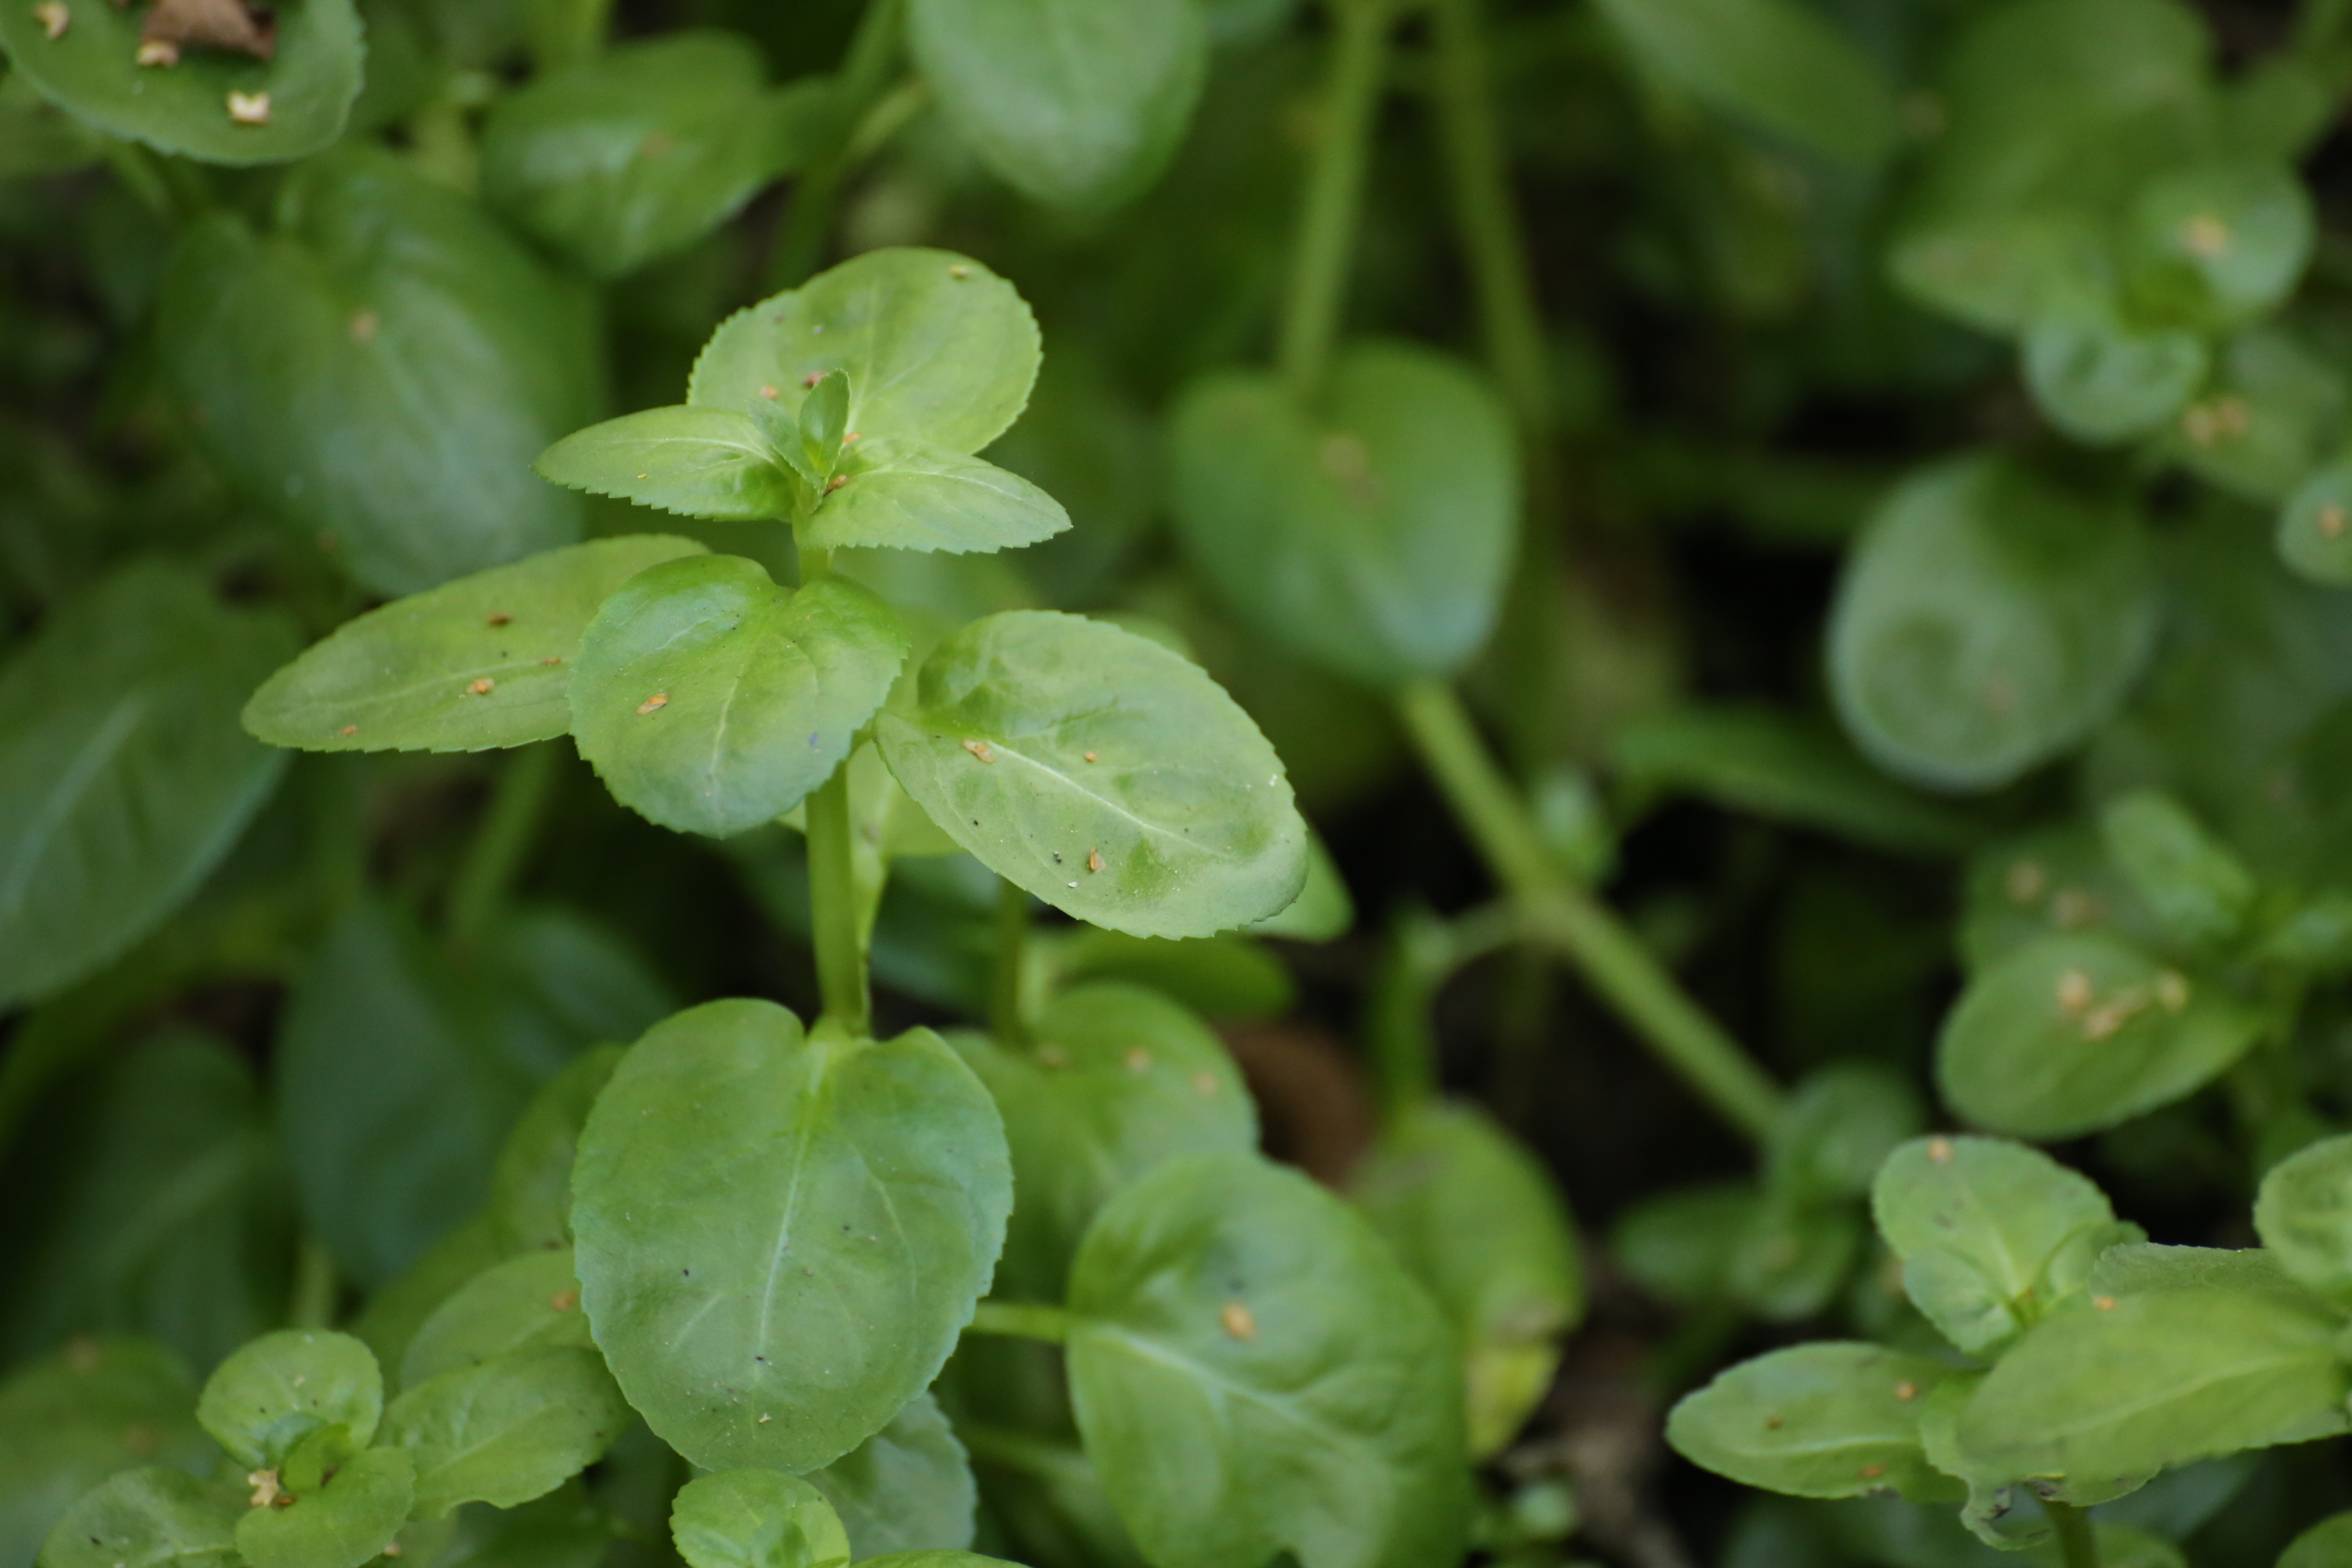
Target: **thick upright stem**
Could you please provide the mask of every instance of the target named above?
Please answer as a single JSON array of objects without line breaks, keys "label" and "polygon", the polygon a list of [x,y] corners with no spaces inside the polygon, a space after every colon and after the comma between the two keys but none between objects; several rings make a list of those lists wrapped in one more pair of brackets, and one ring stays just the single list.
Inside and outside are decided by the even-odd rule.
[{"label": "thick upright stem", "polygon": [[814,943],[824,1015],[860,1037],[871,1031],[871,1013],[864,924],[860,915],[855,865],[847,763],[844,763],[806,802],[806,815]]},{"label": "thick upright stem", "polygon": [[898,56],[903,28],[903,0],[870,0],[833,86],[832,129],[826,146],[804,167],[793,190],[770,266],[770,285],[774,289],[794,289],[817,271],[832,226],[840,189],[851,169],[857,125],[887,89]]},{"label": "thick upright stem", "polygon": [[1337,333],[1357,232],[1374,115],[1381,91],[1391,16],[1388,0],[1336,0],[1333,63],[1319,113],[1315,151],[1302,203],[1278,350],[1278,370],[1293,395],[1308,402],[1319,395]]},{"label": "thick upright stem", "polygon": [[520,748],[506,761],[494,787],[490,804],[467,851],[449,897],[447,921],[451,935],[461,942],[480,939],[508,900],[539,830],[556,776],[559,756],[552,742]]},{"label": "thick upright stem", "polygon": [[1726,1121],[1758,1142],[1769,1137],[1781,1112],[1782,1092],[1685,994],[1645,946],[1604,906],[1560,870],[1528,811],[1496,765],[1451,688],[1426,679],[1405,688],[1398,700],[1405,729],[1498,883],[1517,900],[1530,937],[1565,957],[1658,1057]]},{"label": "thick upright stem", "polygon": [[2061,1551],[2063,1568],[2099,1568],[2099,1557],[2094,1524],[2087,1513],[2079,1508],[2057,1502],[2044,1502],[2043,1507],[2053,1524]]}]

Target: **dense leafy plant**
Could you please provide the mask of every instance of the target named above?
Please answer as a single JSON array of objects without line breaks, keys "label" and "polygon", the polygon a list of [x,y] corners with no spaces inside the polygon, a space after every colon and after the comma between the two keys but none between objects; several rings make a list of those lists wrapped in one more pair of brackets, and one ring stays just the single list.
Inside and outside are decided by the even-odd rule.
[{"label": "dense leafy plant", "polygon": [[[1682,1563],[1702,1542],[1726,1568],[2350,1562],[2351,1080],[2343,1047],[2352,932],[2344,738],[2352,688],[2352,293],[2327,221],[2352,13],[2315,0],[2291,19],[2174,0],[6,0],[0,39],[0,1568],[1088,1564],[1222,1568]],[[1559,1173],[1609,1240],[1591,1300]]]}]

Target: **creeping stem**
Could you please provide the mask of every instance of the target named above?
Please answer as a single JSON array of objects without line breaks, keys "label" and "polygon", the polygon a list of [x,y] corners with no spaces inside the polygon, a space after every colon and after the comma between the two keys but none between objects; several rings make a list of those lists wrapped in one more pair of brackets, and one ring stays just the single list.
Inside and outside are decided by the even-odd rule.
[{"label": "creeping stem", "polygon": [[1320,107],[1315,150],[1300,212],[1277,355],[1280,377],[1295,397],[1309,403],[1319,394],[1329,361],[1349,270],[1370,150],[1373,117],[1380,97],[1391,23],[1389,0],[1338,0],[1332,6],[1336,32],[1331,73]]},{"label": "creeping stem", "polygon": [[1489,753],[1451,687],[1423,679],[1406,686],[1398,698],[1407,732],[1497,881],[1515,900],[1530,939],[1565,957],[1661,1059],[1727,1122],[1759,1142],[1769,1136],[1781,1113],[1782,1092],[1709,1016],[1694,1004],[1648,949],[1609,910],[1560,869],[1526,808]]}]

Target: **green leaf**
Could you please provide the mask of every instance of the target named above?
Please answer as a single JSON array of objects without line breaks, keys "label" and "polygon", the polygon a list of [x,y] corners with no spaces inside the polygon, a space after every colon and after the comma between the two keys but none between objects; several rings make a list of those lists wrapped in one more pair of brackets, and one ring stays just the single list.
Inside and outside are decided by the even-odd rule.
[{"label": "green leaf", "polygon": [[2352,463],[2339,460],[2317,469],[2294,492],[2279,513],[2276,535],[2277,552],[2289,567],[2309,580],[2332,586],[2352,585]]},{"label": "green leaf", "polygon": [[38,177],[83,168],[103,157],[104,143],[96,131],[42,97],[21,74],[0,75],[0,180]]},{"label": "green leaf", "polygon": [[1034,1046],[1010,1048],[972,1034],[959,1034],[951,1041],[987,1086],[1003,1117],[1013,1161],[1015,1204],[992,1288],[997,1294],[1058,1303],[1066,1289],[1070,1262],[1095,1215],[1120,1189],[1172,1158],[1203,1151],[1249,1152],[1257,1146],[1257,1119],[1247,1090],[1223,1044],[1194,1015],[1154,991],[1108,981],[1077,986],[1055,995],[1030,1028]]},{"label": "green leaf", "polygon": [[2311,200],[2293,169],[2274,163],[2235,162],[2193,165],[2167,173],[2142,192],[2133,216],[2135,260],[2147,275],[2140,286],[2195,309],[2202,325],[2216,329],[2243,325],[2272,311],[2292,294],[2312,255],[2315,226]]},{"label": "green leaf", "polygon": [[772,386],[780,410],[795,416],[807,389],[835,370],[846,371],[851,398],[847,425],[866,440],[886,437],[927,442],[969,454],[987,446],[1017,418],[1036,374],[1041,348],[1034,319],[1011,285],[975,261],[947,252],[902,247],[869,252],[821,274],[807,285],[741,310],[719,326],[695,365],[687,401],[695,406],[740,411]]},{"label": "green leaf", "polygon": [[479,1273],[499,1262],[504,1256],[498,1229],[488,1212],[479,1212],[446,1233],[411,1265],[370,1296],[363,1310],[351,1324],[351,1331],[369,1345],[382,1365],[398,1366],[416,1331],[440,1305]]},{"label": "green leaf", "polygon": [[585,63],[543,76],[498,101],[482,130],[480,184],[487,203],[593,277],[616,279],[696,242],[732,216],[762,185],[797,167],[814,148],[822,90],[812,86],[769,92],[760,50],[750,39],[714,30],[690,30],[610,47]]},{"label": "green leaf", "polygon": [[276,784],[284,761],[237,732],[234,713],[247,689],[290,650],[291,637],[277,615],[229,610],[215,603],[202,580],[152,560],[132,563],[56,607],[35,637],[16,647],[0,674],[0,1007],[55,993],[117,957],[161,925],[224,858]]},{"label": "green leaf", "polygon": [[569,1247],[525,1253],[484,1270],[447,1298],[420,1326],[404,1349],[398,1379],[403,1389],[412,1389],[446,1372],[480,1365],[510,1353],[543,1348],[593,1349]]},{"label": "green leaf", "polygon": [[2036,404],[2062,431],[2078,440],[2100,446],[2151,434],[2177,415],[2204,382],[2210,362],[2204,340],[2179,328],[2145,326],[2122,320],[2109,301],[2042,314],[2030,328],[2024,341],[2024,369]]},{"label": "green leaf", "polygon": [[1831,616],[1828,660],[1832,694],[1849,733],[1881,766],[1915,782],[1945,789],[1986,789],[2007,782],[2078,742],[2119,703],[2152,647],[2157,622],[2156,585],[2139,521],[2125,508],[2076,497],[2002,459],[1977,456],[1941,465],[1908,479],[1877,512],[1849,559]]},{"label": "green leaf", "polygon": [[1061,506],[1037,487],[1010,471],[943,445],[902,437],[866,437],[845,449],[827,491],[803,528],[803,536],[809,548],[881,547],[952,552],[991,552],[1034,543],[1067,530],[1070,521]]},{"label": "green leaf", "polygon": [[327,549],[362,586],[389,595],[411,593],[580,538],[583,511],[577,499],[540,482],[527,465],[555,438],[586,422],[599,382],[583,295],[552,277],[473,204],[385,153],[352,150],[303,167],[278,197],[283,226],[267,237],[217,210],[184,230],[167,269],[157,310],[160,351],[201,444],[241,491]]},{"label": "green leaf", "polygon": [[[1033,933],[1032,945],[1046,959],[1056,984],[1097,979],[1127,981],[1159,992],[1213,1022],[1279,1018],[1290,1011],[1298,991],[1288,967],[1265,945],[1244,934],[1179,941],[1129,936],[1117,931],[1085,926]],[[1264,931],[1265,921],[1251,930]]]},{"label": "green leaf", "polygon": [[2100,812],[2100,830],[2108,855],[2171,936],[2193,945],[2210,947],[2228,942],[2243,929],[2258,891],[2252,877],[2234,854],[2211,836],[2177,798],[2161,792],[2141,789],[2109,802]]},{"label": "green leaf", "polygon": [[1601,12],[1621,33],[1643,67],[1715,109],[1827,157],[1864,168],[1876,165],[1895,149],[1902,132],[1893,89],[1880,68],[1818,12],[1793,0],[1604,0]]},{"label": "green leaf", "polygon": [[1821,1342],[1780,1350],[1736,1365],[1676,1404],[1667,1420],[1666,1439],[1685,1458],[1747,1485],[1799,1496],[1841,1499],[1892,1491],[1921,1502],[1954,1496],[1953,1483],[1928,1465],[1919,1436],[1921,1401],[1952,1373],[1943,1363],[1858,1342]]},{"label": "green leaf", "polygon": [[1887,1157],[1873,1186],[1874,1221],[1891,1250],[1903,1261],[1905,1289],[1919,1310],[1957,1346],[1973,1355],[1994,1352],[2052,1307],[2080,1289],[2097,1250],[2120,1236],[2111,1205],[2095,1184],[2037,1151],[2000,1139],[1938,1136],[1910,1141]]},{"label": "green leaf", "polygon": [[1973,977],[1943,1026],[1937,1045],[1937,1077],[1945,1099],[1966,1121],[2014,1136],[2051,1141],[2102,1129],[2189,1095],[2229,1068],[2261,1036],[2266,1015],[2210,978],[2185,973],[2111,935],[2054,935],[2021,948]]},{"label": "green leaf", "polygon": [[351,1336],[321,1330],[282,1330],[261,1336],[229,1356],[207,1381],[197,1405],[197,1419],[237,1464],[275,1468],[296,1443],[320,1428],[342,1426],[355,1446],[364,1447],[375,1431],[383,1407],[383,1380],[374,1357],[364,1343]]},{"label": "green leaf", "polygon": [[1277,758],[1250,720],[1195,664],[1111,626],[1047,612],[1013,611],[979,620],[944,642],[921,668],[913,713],[883,712],[877,737],[894,774],[933,820],[991,869],[1076,918],[1139,936],[1201,937],[1276,913],[1296,898],[1305,878],[1305,831]]},{"label": "green leaf", "polygon": [[926,1550],[894,1553],[867,1560],[878,1568],[1019,1568],[1003,1560],[957,1550]]},{"label": "green leaf", "polygon": [[647,570],[610,597],[587,629],[570,700],[578,747],[618,799],[663,826],[724,837],[779,816],[822,784],[847,756],[855,736],[887,699],[908,653],[908,637],[894,612],[870,591],[841,576],[824,576],[794,591],[777,586],[755,562],[722,555],[680,560]]},{"label": "green leaf", "polygon": [[805,1480],[771,1470],[738,1468],[703,1476],[677,1492],[670,1521],[671,1534],[688,1568],[818,1568],[824,1563],[848,1563],[852,1548],[839,1519],[822,1493]]},{"label": "green leaf", "polygon": [[2326,1312],[2326,1305],[2285,1269],[2277,1255],[2262,1247],[2225,1248],[2158,1245],[2129,1240],[2102,1250],[2090,1267],[2085,1287],[2095,1298],[2219,1290],[2262,1297],[2310,1314]]},{"label": "green leaf", "polygon": [[[142,13],[86,0],[71,0],[67,31],[50,39],[38,8],[18,3],[0,7],[0,47],[43,93],[109,133],[211,163],[233,164],[279,163],[321,152],[339,138],[361,86],[363,47],[362,26],[351,0],[307,0],[277,15],[274,56],[267,61],[229,50],[189,47],[176,65],[160,69],[138,64]],[[231,116],[231,94],[266,94],[266,123],[243,123]]]},{"label": "green leaf", "polygon": [[695,541],[663,535],[639,535],[603,540],[545,552],[402,599],[351,620],[270,678],[246,707],[243,722],[250,732],[275,745],[318,751],[423,750],[450,752],[514,746],[561,736],[570,730],[569,685],[583,635],[601,603],[637,573],[660,563],[705,552]]},{"label": "green leaf", "polygon": [[1610,1252],[1641,1289],[1676,1306],[1696,1307],[1720,1297],[1726,1288],[1730,1262],[1743,1237],[1752,1233],[1761,1195],[1746,1184],[1727,1181],[1674,1190],[1635,1202],[1618,1216],[1610,1237]]},{"label": "green leaf", "polygon": [[651,409],[604,422],[565,437],[539,456],[532,467],[542,478],[560,485],[689,517],[734,521],[788,520],[793,512],[795,481],[753,418],[747,414],[715,408],[674,406]]},{"label": "green leaf", "polygon": [[578,1268],[592,1324],[621,1384],[657,1434],[698,1464],[809,1469],[835,1459],[882,1427],[932,1380],[967,1321],[1001,1247],[1012,1183],[1001,1122],[982,1087],[937,1037],[919,1028],[887,1043],[849,1039],[829,1029],[806,1037],[792,1015],[768,1002],[724,1001],[688,1010],[652,1030],[624,1058],[584,1129],[574,1181]]},{"label": "green leaf", "polygon": [[1979,1463],[2017,1475],[2083,1478],[2138,1475],[2243,1448],[2305,1440],[2346,1431],[2347,1372],[2331,1350],[2337,1326],[2326,1312],[2261,1293],[2193,1289],[2078,1301],[2038,1325],[1995,1365],[1970,1402],[1958,1429],[1962,1447]]},{"label": "green leaf", "polygon": [[1449,358],[1400,342],[1353,344],[1338,357],[1319,416],[1298,408],[1271,374],[1220,371],[1188,388],[1171,415],[1171,503],[1184,546],[1197,571],[1259,633],[1336,672],[1380,688],[1457,672],[1485,644],[1494,626],[1512,560],[1517,522],[1517,460],[1507,415],[1485,383]]},{"label": "green leaf", "polygon": [[1305,1568],[1389,1568],[1451,1561],[1464,1549],[1468,1501],[1458,1352],[1442,1315],[1364,1219],[1300,1174],[1239,1153],[1211,1153],[1174,1160],[1123,1191],[1098,1215],[1073,1267],[1067,1362],[1076,1415],[1088,1454],[1134,1540],[1157,1568],[1221,1568],[1290,1551]]},{"label": "green leaf", "polygon": [[2053,933],[2105,930],[2138,945],[2156,947],[2165,943],[2167,934],[2105,852],[2095,827],[2085,823],[2069,823],[2042,829],[1991,846],[1972,858],[1968,869],[1960,947],[1969,970],[1980,971],[2004,956]]},{"label": "green leaf", "polygon": [[[230,1484],[203,1482],[179,1468],[148,1468],[121,1471],[70,1504],[39,1552],[39,1568],[242,1568],[236,1547],[236,1528],[247,1510],[246,1499]],[[26,1555],[14,1561],[32,1563],[28,1542]]]},{"label": "green leaf", "polygon": [[860,1559],[894,1552],[960,1549],[972,1543],[978,1491],[965,1449],[930,1394],[925,1393],[908,1404],[880,1430],[847,1454],[805,1477],[832,1503],[847,1531],[854,1556]]},{"label": "green leaf", "polygon": [[1923,1118],[1918,1098],[1906,1076],[1876,1064],[1847,1061],[1811,1072],[1795,1089],[1768,1144],[1766,1178],[1772,1192],[1802,1201],[1835,1201],[1868,1195],[1887,1156],[1918,1130]]},{"label": "green leaf", "polygon": [[1444,1310],[1463,1348],[1471,1454],[1484,1458],[1508,1444],[1549,1389],[1559,1358],[1559,1339],[1582,1318],[1585,1300],[1575,1237],[1563,1204],[1543,1168],[1486,1114],[1466,1102],[1419,1106],[1391,1121],[1350,1178],[1351,1195]]},{"label": "green leaf", "polygon": [[2352,393],[2330,356],[2276,326],[2251,330],[2228,343],[2206,392],[2184,409],[2160,439],[2163,454],[2198,477],[2242,499],[2270,507],[2289,500],[2339,445]]},{"label": "green leaf", "polygon": [[1309,824],[1306,845],[1307,874],[1297,897],[1279,912],[1252,924],[1251,934],[1318,943],[1334,941],[1352,931],[1357,914],[1344,878],[1325,843]]},{"label": "green leaf", "polygon": [[[216,1462],[217,1450],[193,1419],[196,1388],[181,1361],[163,1346],[142,1339],[77,1340],[58,1354],[20,1367],[0,1384],[0,1562],[30,1564],[54,1524],[110,1476],[142,1464],[159,1462],[194,1473]],[[76,1554],[69,1568],[111,1568],[121,1553],[96,1561],[101,1547],[86,1558]]]},{"label": "green leaf", "polygon": [[1152,184],[1182,141],[1205,75],[1209,38],[1199,7],[1185,0],[912,0],[908,17],[908,41],[918,66],[955,130],[985,165],[1027,196],[1052,205],[1097,211],[1121,204]]},{"label": "green leaf", "polygon": [[2289,1274],[2312,1289],[2339,1303],[2352,1301],[2352,1133],[2322,1140],[2281,1162],[2263,1176],[2255,1205],[2253,1221],[2263,1241]]},{"label": "green leaf", "polygon": [[2275,1568],[2346,1568],[2352,1563],[2352,1510],[2330,1516],[2298,1534],[2279,1558]]},{"label": "green leaf", "polygon": [[569,1248],[572,1176],[579,1135],[590,1109],[620,1059],[622,1047],[610,1046],[590,1049],[548,1081],[514,1125],[493,1170],[489,1218],[508,1252]]},{"label": "green leaf", "polygon": [[541,1344],[439,1373],[403,1393],[383,1413],[383,1441],[413,1456],[415,1473],[415,1510],[423,1518],[438,1517],[468,1501],[509,1508],[542,1495],[603,1456],[631,1419],[631,1412],[594,1349]]},{"label": "green leaf", "polygon": [[289,1506],[251,1508],[236,1525],[236,1545],[247,1568],[358,1568],[379,1555],[409,1515],[415,1477],[411,1456],[402,1449],[371,1448],[351,1455],[319,1489],[297,1494]]}]

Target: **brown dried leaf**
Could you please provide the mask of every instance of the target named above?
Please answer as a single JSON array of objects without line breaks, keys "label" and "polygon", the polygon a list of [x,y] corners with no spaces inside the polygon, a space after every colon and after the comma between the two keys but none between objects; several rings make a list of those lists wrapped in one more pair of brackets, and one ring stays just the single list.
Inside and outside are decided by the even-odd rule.
[{"label": "brown dried leaf", "polygon": [[266,60],[275,56],[275,18],[250,9],[240,0],[158,0],[142,23],[142,37],[144,41],[208,47],[246,54]]}]

